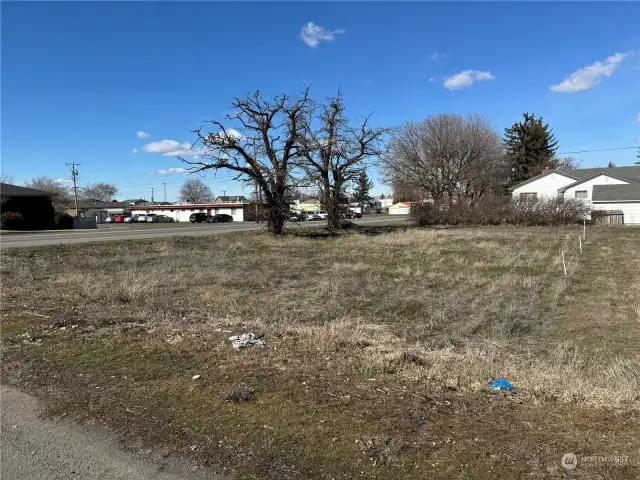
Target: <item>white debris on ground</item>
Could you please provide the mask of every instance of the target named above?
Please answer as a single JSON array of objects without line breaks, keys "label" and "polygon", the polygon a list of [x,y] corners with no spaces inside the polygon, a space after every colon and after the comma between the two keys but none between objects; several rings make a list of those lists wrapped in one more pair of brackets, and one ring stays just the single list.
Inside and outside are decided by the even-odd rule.
[{"label": "white debris on ground", "polygon": [[197,380],[201,378],[201,375],[197,374],[199,375],[194,375],[192,376],[192,380]]},{"label": "white debris on ground", "polygon": [[266,346],[264,342],[256,337],[253,333],[244,333],[240,335],[235,335],[228,338],[232,343],[233,349],[239,349],[246,348],[250,346],[257,346],[261,347]]}]

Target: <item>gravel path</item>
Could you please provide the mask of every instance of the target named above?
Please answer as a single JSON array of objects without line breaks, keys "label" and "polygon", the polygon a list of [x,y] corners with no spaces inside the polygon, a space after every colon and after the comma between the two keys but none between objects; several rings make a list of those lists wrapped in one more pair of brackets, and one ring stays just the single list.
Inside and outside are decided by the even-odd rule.
[{"label": "gravel path", "polygon": [[177,480],[223,479],[228,477],[217,476],[200,469],[193,471],[183,465],[164,459],[151,459],[122,451],[113,436],[104,434],[96,428],[79,425],[70,421],[42,418],[40,405],[36,399],[10,387],[0,386],[1,433],[0,450],[0,479],[5,480]]}]

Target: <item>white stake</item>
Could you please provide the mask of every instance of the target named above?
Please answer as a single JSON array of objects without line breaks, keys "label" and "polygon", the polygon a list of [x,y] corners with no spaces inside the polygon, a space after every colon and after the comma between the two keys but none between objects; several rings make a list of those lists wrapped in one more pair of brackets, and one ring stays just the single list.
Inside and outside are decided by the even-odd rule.
[{"label": "white stake", "polygon": [[562,250],[562,258],[564,271],[565,277],[567,276],[567,272],[565,260],[564,250]]},{"label": "white stake", "polygon": [[582,257],[582,239],[579,235],[579,241],[580,253]]}]

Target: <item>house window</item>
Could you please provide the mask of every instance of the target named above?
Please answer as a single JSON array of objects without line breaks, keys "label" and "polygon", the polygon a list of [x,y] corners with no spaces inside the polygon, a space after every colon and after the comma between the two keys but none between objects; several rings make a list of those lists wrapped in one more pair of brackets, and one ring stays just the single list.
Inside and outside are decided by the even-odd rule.
[{"label": "house window", "polygon": [[232,208],[231,210],[231,214],[232,216],[236,214],[236,208]]},{"label": "house window", "polygon": [[578,199],[587,199],[588,197],[588,191],[584,190],[582,191],[575,191],[575,198]]},{"label": "house window", "polygon": [[537,192],[522,192],[524,193],[520,193],[520,200],[525,201],[535,201],[537,198]]},{"label": "house window", "polygon": [[170,212],[174,212],[174,209],[171,209]]}]

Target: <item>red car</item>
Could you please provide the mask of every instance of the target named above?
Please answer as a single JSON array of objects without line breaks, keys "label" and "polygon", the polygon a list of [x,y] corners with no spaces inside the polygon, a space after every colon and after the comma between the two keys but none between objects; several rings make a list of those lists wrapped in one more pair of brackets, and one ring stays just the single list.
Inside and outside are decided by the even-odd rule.
[{"label": "red car", "polygon": [[116,215],[118,216],[114,216],[112,220],[112,223],[123,223],[125,217],[126,219],[127,215]]}]

